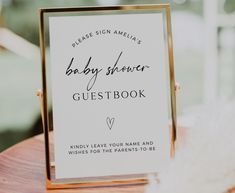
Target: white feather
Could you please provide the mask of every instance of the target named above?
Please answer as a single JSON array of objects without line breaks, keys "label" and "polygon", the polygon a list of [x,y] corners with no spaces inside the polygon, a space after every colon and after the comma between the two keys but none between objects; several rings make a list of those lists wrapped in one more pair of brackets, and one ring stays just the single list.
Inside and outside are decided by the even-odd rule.
[{"label": "white feather", "polygon": [[160,173],[160,182],[157,193],[223,193],[235,186],[235,102],[223,103],[203,107],[194,115],[197,119],[193,127],[187,129],[186,142],[183,148],[176,151],[176,156],[168,168]]}]

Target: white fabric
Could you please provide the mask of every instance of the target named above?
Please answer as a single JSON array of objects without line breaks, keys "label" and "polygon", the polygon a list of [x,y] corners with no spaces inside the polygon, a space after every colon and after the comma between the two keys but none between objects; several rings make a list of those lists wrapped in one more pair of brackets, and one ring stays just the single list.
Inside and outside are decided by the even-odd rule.
[{"label": "white fabric", "polygon": [[[186,142],[183,148],[177,150],[175,159],[171,163],[169,167],[166,171],[162,171],[159,176],[161,183],[156,185],[157,189],[156,193],[223,193],[235,186],[235,102],[223,103],[201,107],[194,115],[196,118],[194,125],[187,130]],[[148,193],[151,193],[150,189],[146,189]]]}]

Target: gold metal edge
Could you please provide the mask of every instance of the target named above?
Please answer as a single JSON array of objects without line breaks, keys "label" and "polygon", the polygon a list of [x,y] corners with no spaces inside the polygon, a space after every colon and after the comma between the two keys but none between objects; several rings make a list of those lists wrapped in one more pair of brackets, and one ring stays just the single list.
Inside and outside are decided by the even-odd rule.
[{"label": "gold metal edge", "polygon": [[122,180],[104,181],[89,182],[75,183],[52,183],[52,181],[50,180],[46,180],[46,185],[47,189],[51,190],[56,189],[65,189],[78,188],[82,188],[107,187],[123,186],[130,185],[142,185],[147,183],[148,182],[147,177],[145,180],[144,178],[142,179]]},{"label": "gold metal edge", "polygon": [[50,160],[50,151],[49,142],[50,144],[49,138],[48,117],[47,98],[47,90],[46,71],[46,61],[45,44],[45,40],[44,21],[44,12],[41,10],[39,10],[39,26],[40,46],[41,58],[42,70],[42,94],[40,95],[41,99],[42,109],[42,118],[44,134],[45,152],[46,172],[46,176],[47,180],[50,180],[51,179]]},{"label": "gold metal edge", "polygon": [[82,11],[106,11],[125,10],[158,10],[165,9],[170,7],[170,4],[168,3],[164,4],[142,4],[124,5],[105,6],[89,6],[71,7],[55,7],[43,8],[39,8],[39,9],[42,13],[65,12],[77,12]]},{"label": "gold metal edge", "polygon": [[166,8],[166,12],[167,28],[167,33],[168,51],[169,68],[170,78],[170,86],[171,96],[170,94],[171,100],[171,115],[172,119],[171,136],[171,157],[173,158],[175,154],[175,142],[177,138],[177,128],[176,109],[176,93],[175,88],[176,82],[175,84],[174,69],[174,65],[173,46],[172,36],[171,21],[171,13],[170,6]]}]

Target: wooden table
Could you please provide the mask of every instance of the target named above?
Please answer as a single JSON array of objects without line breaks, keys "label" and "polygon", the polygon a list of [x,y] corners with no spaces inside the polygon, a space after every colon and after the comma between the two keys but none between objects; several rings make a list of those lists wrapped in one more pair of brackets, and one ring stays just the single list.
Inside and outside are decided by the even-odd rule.
[{"label": "wooden table", "polygon": [[[39,136],[34,137],[20,143],[1,153],[0,156],[0,193],[46,193],[44,192],[51,193],[78,193],[113,193],[111,192],[120,193],[144,193],[145,185],[131,186],[114,187],[98,188],[74,189],[56,190],[46,190],[45,181],[44,149],[43,136],[39,134]],[[235,188],[230,189],[227,193],[235,193]]]},{"label": "wooden table", "polygon": [[46,193],[73,193],[77,192],[82,193],[113,193],[111,192],[120,193],[126,193],[130,192],[139,193],[143,193],[145,188],[143,185],[133,186],[114,187],[98,188],[75,189],[57,190],[46,190],[45,181],[45,176],[44,153],[44,146],[42,134],[24,141],[16,145],[5,151],[0,154],[0,193]]}]

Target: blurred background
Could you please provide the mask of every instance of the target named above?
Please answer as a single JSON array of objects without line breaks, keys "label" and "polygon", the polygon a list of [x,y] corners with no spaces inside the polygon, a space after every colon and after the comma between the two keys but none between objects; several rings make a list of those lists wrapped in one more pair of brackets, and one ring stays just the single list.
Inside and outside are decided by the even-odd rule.
[{"label": "blurred background", "polygon": [[34,135],[42,132],[39,100],[36,96],[36,90],[41,89],[41,69],[39,47],[38,12],[39,7],[70,6],[96,5],[134,4],[153,3],[161,3],[170,2],[172,7],[172,21],[176,80],[181,84],[181,90],[177,97],[177,104],[179,120],[179,125],[189,126],[193,118],[189,112],[196,107],[202,105],[219,101],[230,101],[234,99],[235,93],[235,0],[173,0],[169,1],[149,0],[78,0],[80,1],[62,0],[39,1],[33,0],[0,0],[0,152],[16,143]]}]

